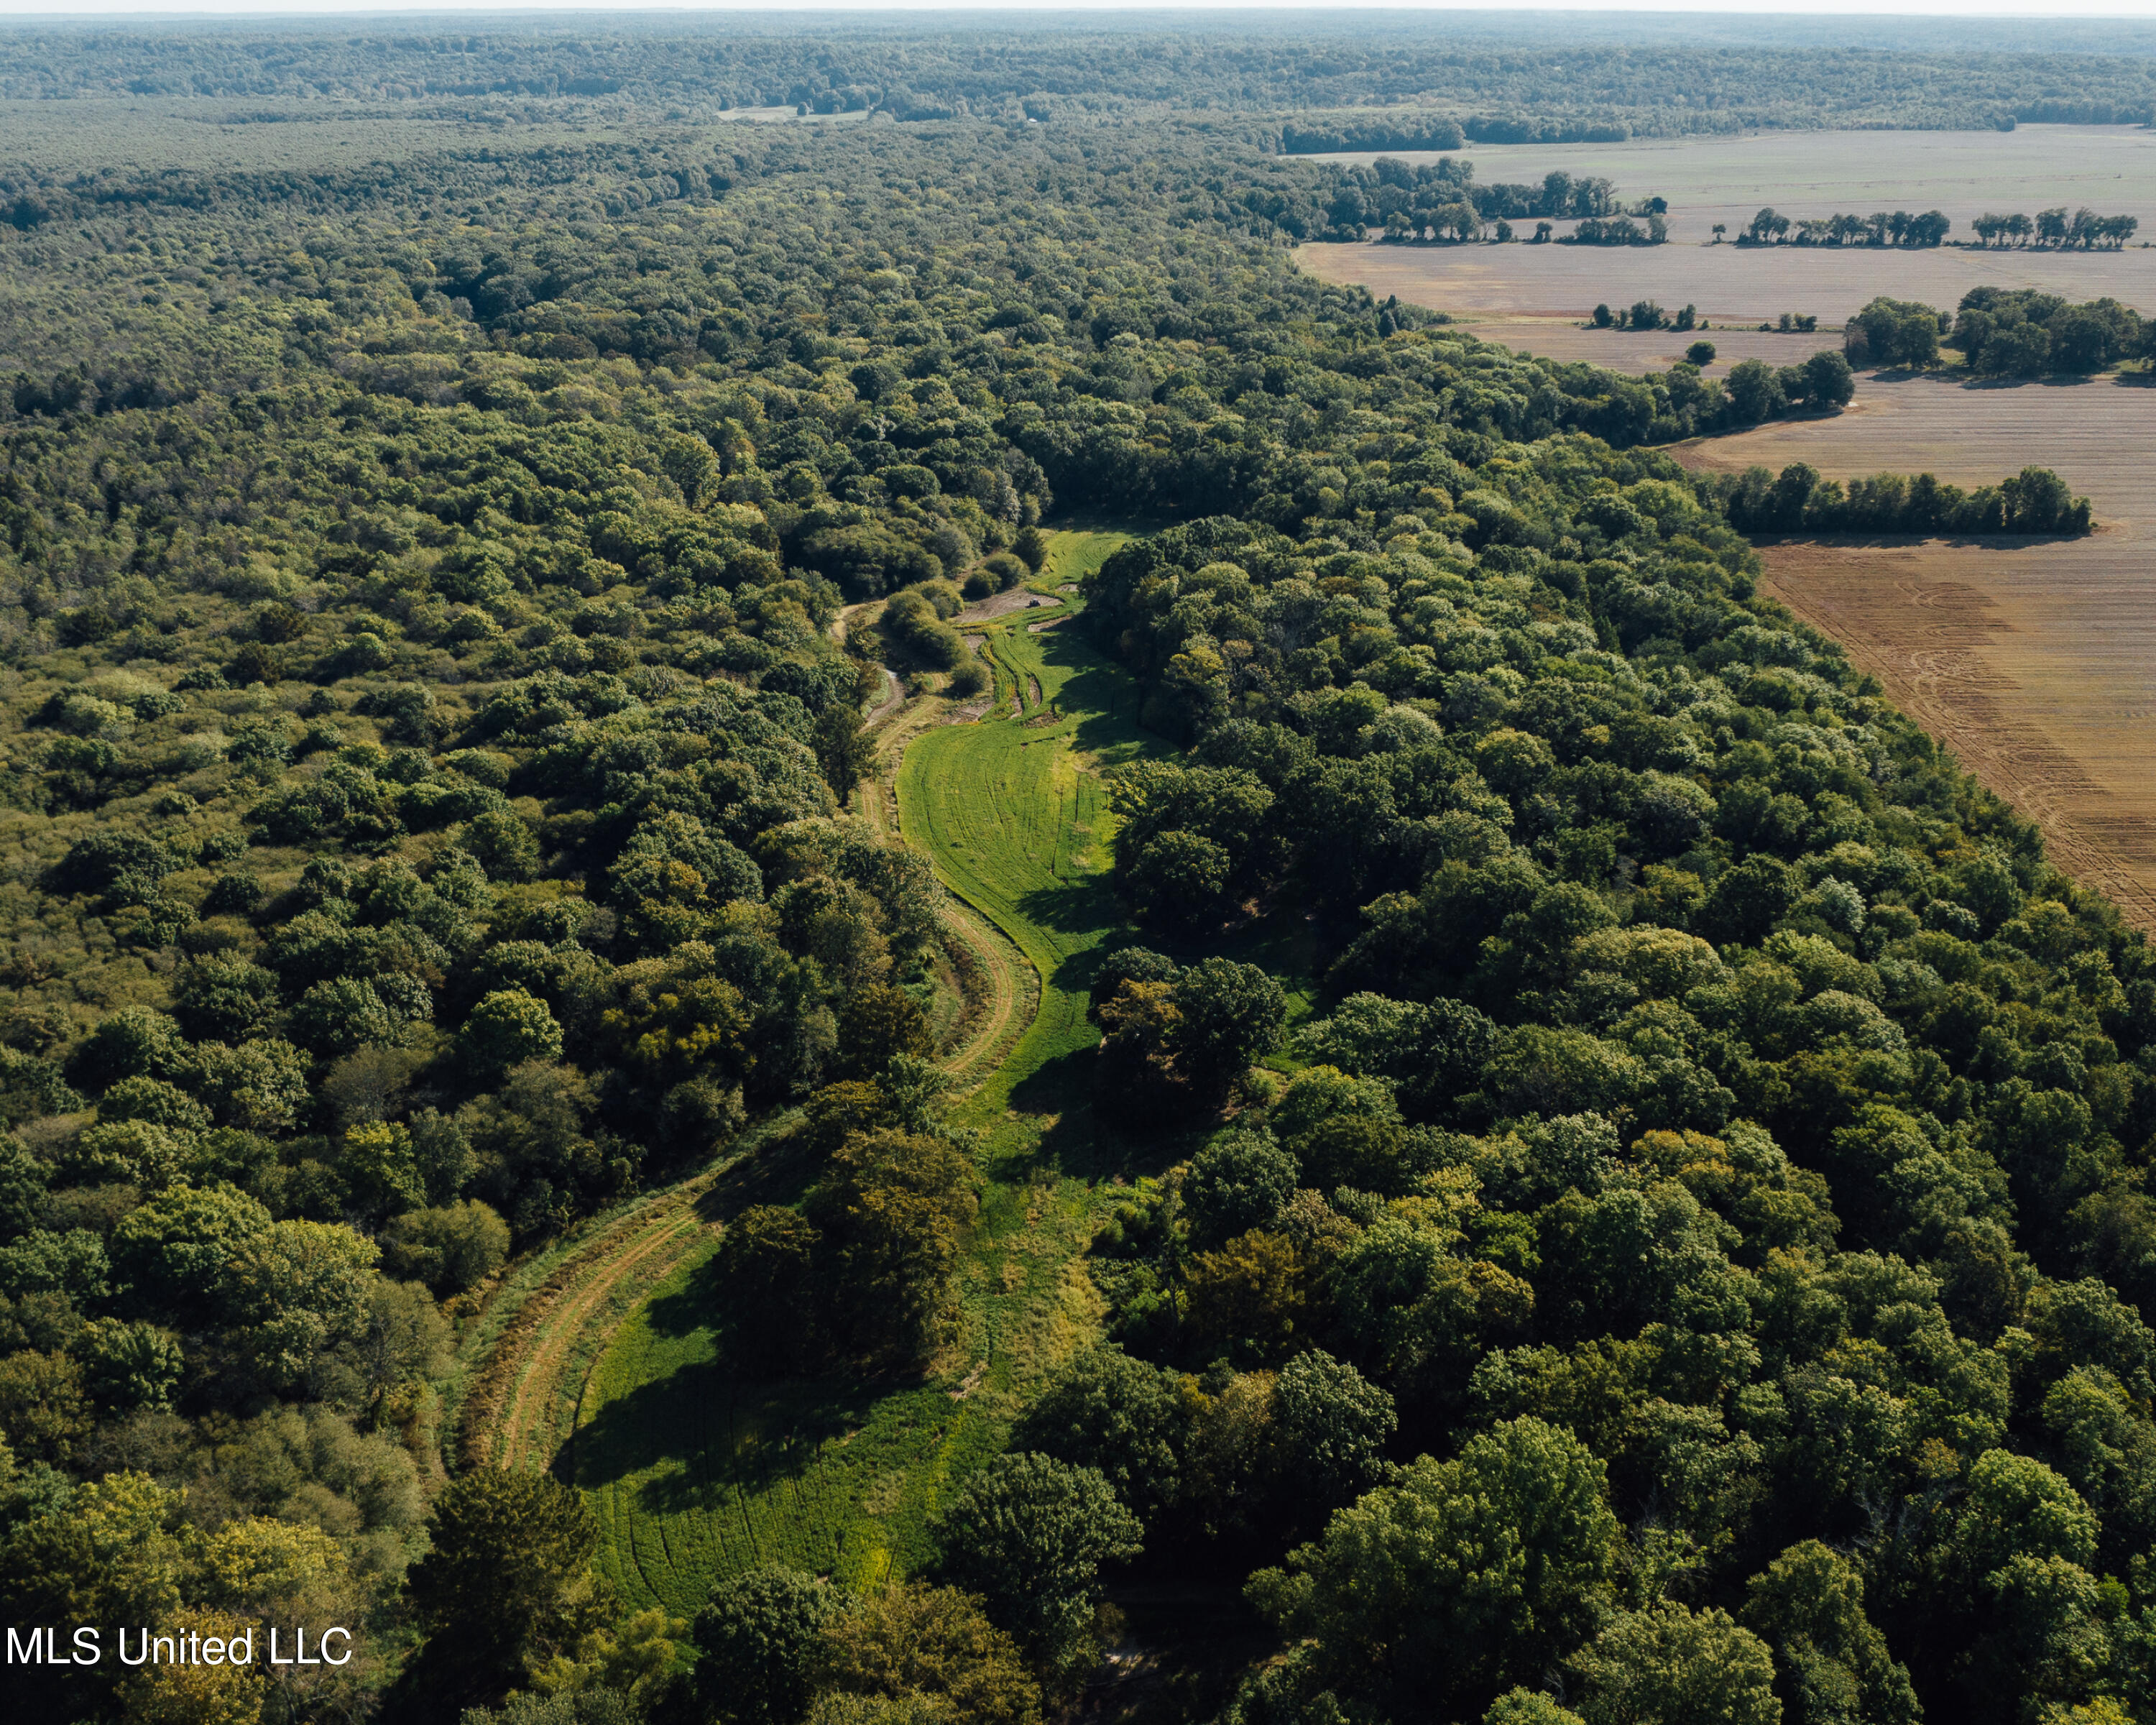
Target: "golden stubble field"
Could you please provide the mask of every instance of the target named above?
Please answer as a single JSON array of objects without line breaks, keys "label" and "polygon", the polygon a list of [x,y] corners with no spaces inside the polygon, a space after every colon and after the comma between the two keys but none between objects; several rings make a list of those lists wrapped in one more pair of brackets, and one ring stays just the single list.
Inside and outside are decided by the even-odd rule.
[{"label": "golden stubble field", "polygon": [[[1649,298],[1672,309],[1691,302],[1711,323],[1756,326],[1789,311],[1834,327],[1878,294],[1950,307],[1977,285],[2039,288],[2079,300],[2107,295],[2156,311],[2156,133],[2137,127],[2030,126],[2012,132],[1830,132],[1635,142],[1614,146],[1471,146],[1463,151],[1483,182],[1536,182],[1552,169],[1610,177],[1628,201],[1656,192],[1670,199],[1671,243],[1653,249],[1479,244],[1425,245],[1312,244],[1296,254],[1312,274],[1446,311],[1489,337],[1565,357],[1595,357],[1554,345],[1599,302],[1619,308]],[[1764,204],[1793,217],[1940,208],[1954,221],[1951,239],[1973,238],[1969,224],[1979,213],[2082,206],[2139,217],[2143,231],[2126,249],[2083,253],[1948,247],[1919,249],[1707,244],[1716,222],[1734,234]],[[1370,162],[1365,155],[1321,159]]]},{"label": "golden stubble field", "polygon": [[[2030,126],[2010,132],[1844,131],[1635,141],[1613,145],[1468,146],[1450,154],[1471,161],[1480,182],[1535,183],[1553,170],[1609,178],[1627,203],[1658,193],[1668,199],[1673,241],[1707,241],[1717,221],[1734,232],[1763,205],[1794,217],[1939,208],[1956,223],[1951,238],[1969,238],[1968,223],[1985,209],[2028,212],[2062,204],[2139,216],[2144,232],[2156,226],[2156,134],[2137,126]],[[1441,159],[1436,152],[1391,151],[1297,158],[1368,164],[1380,152],[1417,165]]]},{"label": "golden stubble field", "polygon": [[2156,441],[2156,388],[2125,381],[1972,388],[1922,378],[1889,382],[1866,377],[1851,410],[1835,418],[1770,425],[1749,434],[1681,445],[1676,455],[1693,468],[1779,467],[1800,459],[1838,479],[1883,470],[1922,471],[1971,486],[2034,462],[2052,466],[2093,500],[2101,529],[2081,540],[1768,544],[1767,591],[1836,640],[1989,787],[2041,823],[2056,861],[2112,895],[2138,925],[2156,932],[2156,505],[2146,484],[2146,452]]}]

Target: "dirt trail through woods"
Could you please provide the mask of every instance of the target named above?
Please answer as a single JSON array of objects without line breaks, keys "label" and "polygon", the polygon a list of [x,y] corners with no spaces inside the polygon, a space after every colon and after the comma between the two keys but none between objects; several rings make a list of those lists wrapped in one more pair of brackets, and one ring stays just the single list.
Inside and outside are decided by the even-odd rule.
[{"label": "dirt trail through woods", "polygon": [[[463,1454],[469,1463],[544,1467],[575,1414],[571,1376],[588,1368],[596,1337],[610,1331],[711,1232],[696,1207],[717,1173],[709,1169],[648,1198],[603,1226],[526,1297],[495,1342],[459,1411]],[[1040,979],[1016,948],[987,919],[953,896],[940,910],[944,930],[965,953],[959,965],[968,999],[960,1043],[942,1057],[942,1064],[964,1085],[990,1074],[1039,1009]],[[899,843],[895,785],[907,744],[947,718],[942,700],[906,701],[900,680],[884,667],[885,694],[864,716],[880,745],[877,768],[860,784],[859,813],[886,842]],[[1021,588],[968,608],[968,617],[999,615],[1044,599]],[[880,601],[844,607],[833,621],[832,635],[841,643],[855,621],[880,609]]]}]

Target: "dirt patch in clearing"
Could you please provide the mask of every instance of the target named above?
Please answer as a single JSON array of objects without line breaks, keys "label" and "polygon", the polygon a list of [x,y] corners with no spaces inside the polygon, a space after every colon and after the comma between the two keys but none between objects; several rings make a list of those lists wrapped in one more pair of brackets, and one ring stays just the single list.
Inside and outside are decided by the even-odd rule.
[{"label": "dirt patch in clearing", "polygon": [[993,595],[987,598],[970,603],[962,607],[958,620],[964,622],[976,622],[998,618],[1029,607],[1058,607],[1063,601],[1035,593],[1024,587],[1018,587]]}]

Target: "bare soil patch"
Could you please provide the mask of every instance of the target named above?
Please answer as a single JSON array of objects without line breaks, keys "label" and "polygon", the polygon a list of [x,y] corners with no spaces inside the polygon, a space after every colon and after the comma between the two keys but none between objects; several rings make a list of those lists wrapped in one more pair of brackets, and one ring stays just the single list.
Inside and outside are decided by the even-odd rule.
[{"label": "bare soil patch", "polygon": [[[1402,244],[1368,242],[1307,244],[1295,254],[1301,267],[1324,280],[1363,285],[1381,299],[1391,294],[1477,326],[1496,319],[1584,320],[1599,302],[1617,308],[1649,299],[1672,310],[1689,303],[1710,323],[1756,326],[1787,311],[1818,316],[1824,336],[1779,336],[1786,344],[1834,345],[1843,321],[1879,295],[1950,308],[1977,285],[2039,288],[2079,301],[2108,295],[2143,310],[2156,308],[2156,250],[2141,249],[2068,254],[1942,248],[1916,250],[1811,247],[1758,248],[1671,243],[1656,248],[1477,244]],[[1812,349],[1793,346],[1796,357]]]},{"label": "bare soil patch", "polygon": [[984,599],[968,603],[962,608],[958,620],[964,623],[979,622],[1002,616],[1015,610],[1033,607],[1061,607],[1061,600],[1041,594],[1021,586],[1000,592]]},{"label": "bare soil patch", "polygon": [[[1579,331],[1586,344],[1574,351],[1550,332],[1505,332],[1496,324],[1576,323],[1602,302],[1614,308],[1649,298],[1672,309],[1692,303],[1710,323],[1752,328],[1786,311],[1816,316],[1827,332],[1879,294],[1950,307],[1977,285],[2039,288],[2079,300],[2109,295],[2142,309],[2156,309],[2156,135],[2133,126],[2031,126],[2011,133],[1832,132],[1639,141],[1614,146],[1475,146],[1464,151],[1483,182],[1537,182],[1551,170],[1610,177],[1627,199],[1658,193],[1669,199],[1670,244],[1651,248],[1476,244],[1422,245],[1315,244],[1298,249],[1301,266],[1324,280],[1356,284],[1450,313],[1487,336],[1540,353],[1639,368],[1606,354],[1625,338],[1609,331]],[[1948,246],[1922,249],[1709,244],[1717,222],[1732,236],[1764,205],[1795,218],[1939,208],[1953,221],[1950,240],[1971,240],[1977,215],[2081,205],[2140,218],[2140,239],[2123,250],[2074,253]],[[1758,355],[1786,362],[1835,339],[1770,336]],[[1665,365],[1683,349],[1663,336],[1652,362]]]}]

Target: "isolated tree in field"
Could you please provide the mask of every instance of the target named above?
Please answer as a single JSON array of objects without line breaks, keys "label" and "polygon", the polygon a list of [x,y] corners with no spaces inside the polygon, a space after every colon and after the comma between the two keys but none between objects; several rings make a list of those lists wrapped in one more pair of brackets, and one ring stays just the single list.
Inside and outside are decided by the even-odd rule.
[{"label": "isolated tree in field", "polygon": [[882,1130],[849,1141],[834,1156],[826,1176],[806,1201],[808,1220],[822,1233],[817,1281],[824,1295],[831,1335],[884,1367],[912,1365],[932,1346],[943,1322],[961,1237],[976,1212],[975,1173],[970,1157],[947,1139]]},{"label": "isolated tree in field", "polygon": [[1815,408],[1842,407],[1854,397],[1855,382],[1851,365],[1842,353],[1824,349],[1812,356],[1802,367],[1805,400]]},{"label": "isolated tree in field", "polygon": [[696,1692],[703,1717],[726,1725],[793,1725],[802,1717],[826,1673],[832,1655],[824,1633],[841,1607],[833,1588],[798,1570],[767,1565],[720,1584],[693,1622],[692,1640],[696,1648]]},{"label": "isolated tree in field", "polygon": [[1039,1671],[1057,1687],[1078,1678],[1098,1656],[1091,1630],[1094,1613],[1101,1596],[1099,1571],[1102,1563],[1127,1561],[1140,1551],[1142,1529],[1100,1473],[1034,1452],[999,1455],[978,1470],[933,1525],[941,1553],[937,1568],[942,1580],[981,1597],[991,1620],[1014,1636]]},{"label": "isolated tree in field", "polygon": [[527,1660],[571,1646],[593,1615],[587,1573],[598,1542],[598,1524],[579,1492],[545,1474],[484,1467],[454,1480],[437,1501],[429,1522],[430,1549],[407,1574],[406,1596],[426,1642],[413,1668],[414,1692],[427,1695],[426,1680],[437,1679],[469,1696],[521,1673]]},{"label": "isolated tree in field", "polygon": [[1713,362],[1717,357],[1717,351],[1715,343],[1703,339],[1689,343],[1684,357],[1686,362],[1697,367],[1703,367]]}]

